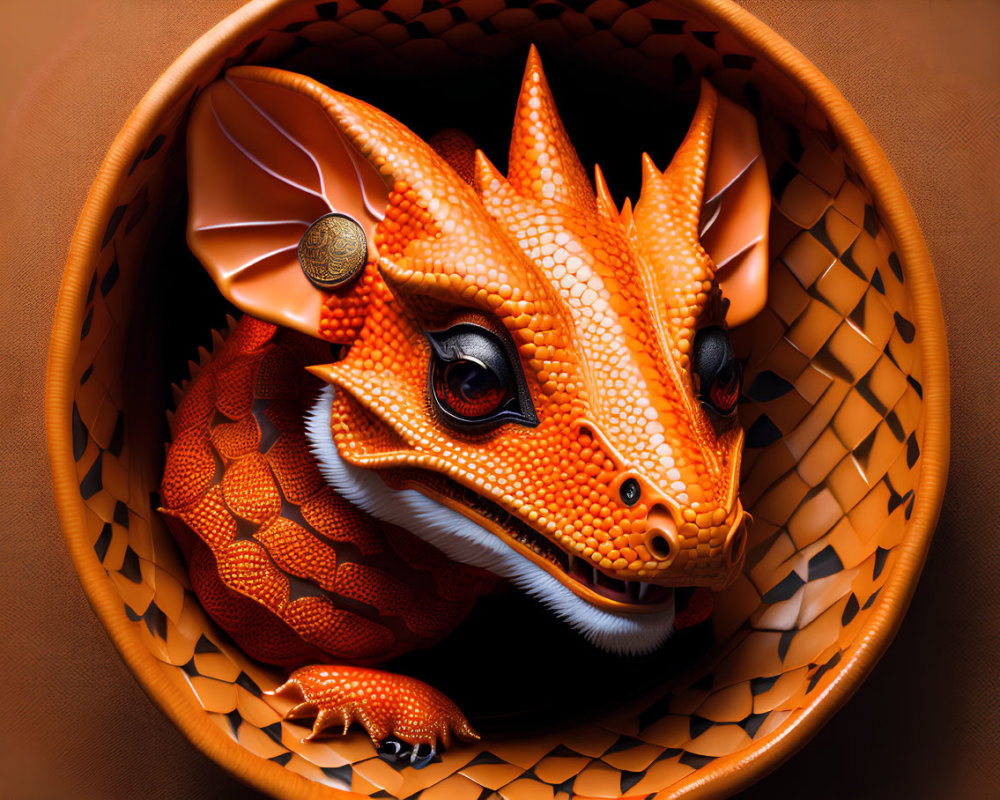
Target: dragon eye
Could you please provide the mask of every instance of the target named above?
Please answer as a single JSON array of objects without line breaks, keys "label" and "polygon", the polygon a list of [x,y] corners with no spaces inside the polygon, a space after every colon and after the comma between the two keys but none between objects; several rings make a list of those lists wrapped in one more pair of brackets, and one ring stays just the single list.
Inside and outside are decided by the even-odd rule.
[{"label": "dragon eye", "polygon": [[516,350],[491,331],[470,323],[461,323],[446,330],[425,332],[432,349],[428,378],[429,393],[433,404],[442,420],[453,427],[469,430],[485,430],[511,420],[530,427],[538,423],[519,365]]},{"label": "dragon eye", "polygon": [[726,333],[722,328],[714,326],[701,329],[695,335],[692,363],[693,373],[697,379],[697,386],[703,403],[720,416],[731,416],[736,408],[741,386],[741,367]]},{"label": "dragon eye", "polygon": [[438,400],[456,414],[471,419],[478,419],[492,415],[501,409],[508,393],[508,386],[501,384],[501,378],[484,365],[474,361],[462,359],[444,365],[444,369],[435,369],[434,380],[434,391]]}]

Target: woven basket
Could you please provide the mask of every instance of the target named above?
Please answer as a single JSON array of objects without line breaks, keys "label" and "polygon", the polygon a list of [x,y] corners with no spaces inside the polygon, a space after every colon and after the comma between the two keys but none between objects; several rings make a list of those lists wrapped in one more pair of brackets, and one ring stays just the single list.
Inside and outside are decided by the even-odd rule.
[{"label": "woven basket", "polygon": [[[948,383],[944,330],[933,270],[911,211],[879,147],[836,89],[800,53],[750,15],[724,0],[623,3],[618,0],[543,0],[507,8],[500,0],[299,2],[254,0],[199,39],[154,85],[118,135],[92,187],[65,268],[50,352],[47,406],[50,453],[64,531],[85,591],[113,640],[148,693],[197,746],[233,773],[266,792],[291,798],[359,796],[528,800],[574,797],[719,797],[757,780],[806,742],[856,688],[891,640],[910,599],[939,512],[948,456]],[[489,121],[500,111],[508,130],[513,96],[461,93],[476,80],[513,91],[529,43],[540,47],[558,97],[560,70],[622,109],[619,142],[583,141],[584,160],[631,159],[638,180],[638,154],[663,133],[627,110],[638,99],[680,109],[693,106],[700,76],[756,113],[773,192],[769,307],[733,337],[747,364],[742,418],[747,432],[741,498],[754,517],[744,575],[718,598],[713,616],[687,644],[690,658],[629,666],[639,688],[612,707],[592,707],[577,693],[540,733],[536,719],[515,716],[475,745],[455,746],[424,771],[380,761],[364,733],[303,744],[306,727],[284,721],[265,695],[284,676],[245,657],[201,610],[173,541],[155,512],[172,379],[177,381],[227,310],[185,246],[185,121],[196,93],[234,63],[264,64],[302,72],[377,104],[419,131],[456,110]],[[500,668],[537,675],[536,655],[507,647]],[[573,140],[587,113],[585,92],[563,109]],[[417,109],[413,98],[430,96],[439,105]]]}]

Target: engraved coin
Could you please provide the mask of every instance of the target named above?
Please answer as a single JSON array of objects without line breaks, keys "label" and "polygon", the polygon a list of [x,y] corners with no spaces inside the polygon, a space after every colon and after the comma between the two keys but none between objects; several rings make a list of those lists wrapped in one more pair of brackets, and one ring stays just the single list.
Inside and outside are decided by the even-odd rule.
[{"label": "engraved coin", "polygon": [[322,289],[331,289],[344,285],[360,274],[367,260],[367,243],[364,231],[359,223],[349,216],[338,213],[330,213],[316,220],[304,234],[298,246],[298,257],[304,273],[313,284]]}]

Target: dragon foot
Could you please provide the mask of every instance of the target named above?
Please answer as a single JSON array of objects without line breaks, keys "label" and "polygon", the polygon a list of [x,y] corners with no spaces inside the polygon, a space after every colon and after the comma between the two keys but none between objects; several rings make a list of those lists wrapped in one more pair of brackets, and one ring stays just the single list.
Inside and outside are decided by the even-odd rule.
[{"label": "dragon foot", "polygon": [[294,671],[285,683],[268,694],[294,700],[298,703],[285,714],[286,720],[316,716],[307,741],[334,730],[345,733],[353,722],[363,726],[383,759],[392,763],[407,763],[419,769],[434,760],[439,746],[448,747],[453,734],[462,740],[473,741],[479,738],[457,706],[442,693],[419,680],[375,669],[345,666],[311,665]]}]

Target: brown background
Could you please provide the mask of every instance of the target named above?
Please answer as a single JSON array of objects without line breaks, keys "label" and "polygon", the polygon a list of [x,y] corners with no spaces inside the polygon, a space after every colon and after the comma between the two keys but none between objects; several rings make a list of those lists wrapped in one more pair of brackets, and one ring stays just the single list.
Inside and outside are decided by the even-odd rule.
[{"label": "brown background", "polygon": [[[1000,487],[998,450],[1000,402],[1000,47],[1000,2],[901,2],[747,0],[744,4],[804,52],[842,90],[886,151],[920,220],[937,270],[948,328],[953,384],[953,456],[945,505],[926,569],[897,640],[854,698],[801,753],[741,797],[1000,797]],[[48,475],[42,408],[47,342],[67,246],[88,188],[106,149],[131,109],[167,64],[213,23],[240,5],[239,0],[2,0],[0,43],[0,398],[0,698],[0,788],[12,798],[258,798],[195,750],[148,700],[121,661],[88,605],[61,538]]]}]

